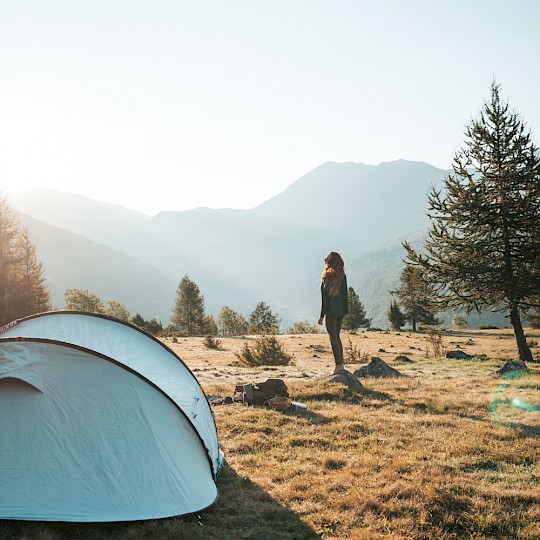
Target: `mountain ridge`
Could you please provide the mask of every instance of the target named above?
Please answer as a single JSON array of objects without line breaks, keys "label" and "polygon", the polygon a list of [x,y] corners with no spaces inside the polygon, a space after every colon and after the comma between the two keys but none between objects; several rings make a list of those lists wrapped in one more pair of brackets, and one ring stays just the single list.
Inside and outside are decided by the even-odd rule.
[{"label": "mountain ridge", "polygon": [[[395,287],[404,254],[399,242],[405,237],[419,235],[426,231],[429,223],[425,210],[428,190],[441,182],[447,172],[425,163],[400,160],[376,165],[326,162],[300,178],[281,193],[252,209],[213,209],[202,207],[186,211],[165,211],[149,216],[127,210],[123,212],[111,204],[78,199],[55,192],[52,211],[35,201],[31,204],[20,197],[7,199],[19,211],[31,210],[31,217],[55,226],[62,224],[74,232],[82,231],[88,240],[112,249],[127,257],[120,266],[125,270],[128,259],[140,277],[130,284],[132,291],[121,288],[122,296],[115,296],[104,274],[100,280],[92,280],[87,267],[77,267],[76,257],[63,259],[73,276],[80,274],[87,277],[76,286],[89,289],[104,300],[113,299],[139,306],[134,297],[138,296],[148,303],[148,310],[136,309],[146,318],[155,317],[157,312],[149,302],[158,279],[167,284],[167,293],[159,289],[160,319],[167,323],[175,297],[175,284],[186,274],[198,284],[205,297],[207,312],[216,315],[224,304],[248,316],[258,301],[264,300],[283,318],[282,330],[296,320],[316,320],[320,308],[319,287],[323,259],[329,250],[340,251],[348,262],[349,285],[354,287],[376,326],[385,327],[389,285]],[[31,235],[41,257],[44,248],[34,225]],[[387,248],[389,260],[370,254]],[[77,205],[68,212],[63,212],[74,200]],[[63,273],[58,265],[53,267],[56,274]]]}]

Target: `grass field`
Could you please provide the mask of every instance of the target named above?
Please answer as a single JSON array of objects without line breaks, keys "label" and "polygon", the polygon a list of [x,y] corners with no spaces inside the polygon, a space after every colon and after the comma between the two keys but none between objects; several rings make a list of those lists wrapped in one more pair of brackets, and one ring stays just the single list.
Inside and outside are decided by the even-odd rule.
[{"label": "grass field", "polygon": [[[147,522],[91,525],[0,522],[0,538],[42,539],[72,538],[255,539],[376,538],[423,539],[480,538],[540,539],[540,364],[530,364],[531,374],[507,379],[493,375],[506,359],[515,358],[515,343],[510,330],[453,332],[444,336],[444,347],[483,356],[464,361],[425,357],[429,345],[424,334],[371,332],[342,337],[349,356],[355,351],[357,359],[346,367],[352,371],[370,356],[378,356],[407,376],[391,379],[360,379],[366,389],[356,393],[339,384],[325,382],[321,378],[333,365],[326,335],[279,336],[288,352],[295,356],[294,366],[252,369],[239,367],[234,353],[242,347],[243,339],[223,339],[220,350],[207,350],[199,338],[180,339],[175,343],[168,342],[193,370],[209,395],[232,395],[236,383],[255,382],[271,376],[284,378],[293,397],[307,405],[308,409],[280,412],[234,404],[214,407],[219,436],[227,461],[218,479],[220,498],[216,505],[196,515]],[[540,356],[540,335],[528,333],[534,356]],[[397,355],[406,355],[412,362],[395,362]]]}]

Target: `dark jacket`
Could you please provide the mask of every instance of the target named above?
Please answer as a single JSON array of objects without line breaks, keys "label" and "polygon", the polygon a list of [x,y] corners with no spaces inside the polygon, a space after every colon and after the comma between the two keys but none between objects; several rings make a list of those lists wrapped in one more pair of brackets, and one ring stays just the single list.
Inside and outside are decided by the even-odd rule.
[{"label": "dark jacket", "polygon": [[348,298],[348,289],[346,275],[341,284],[339,292],[335,297],[330,297],[323,284],[321,282],[321,291],[322,305],[320,318],[326,315],[333,317],[340,317],[349,313]]}]

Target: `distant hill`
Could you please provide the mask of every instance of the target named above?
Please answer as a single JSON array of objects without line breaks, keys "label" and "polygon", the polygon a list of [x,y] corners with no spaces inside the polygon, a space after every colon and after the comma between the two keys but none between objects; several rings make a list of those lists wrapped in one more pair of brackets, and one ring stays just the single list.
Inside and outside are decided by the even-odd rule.
[{"label": "distant hill", "polygon": [[324,256],[331,250],[339,251],[346,257],[350,285],[354,287],[376,326],[387,327],[388,290],[397,285],[404,255],[400,242],[404,237],[420,239],[428,227],[425,207],[430,186],[440,184],[446,172],[425,163],[400,160],[375,166],[352,163],[325,163],[296,181],[282,193],[251,210],[201,208],[182,212],[162,212],[152,217],[78,195],[44,191],[7,196],[11,205],[27,215],[21,217],[29,224],[32,236],[53,287],[53,298],[63,298],[64,289],[71,287],[87,288],[105,299],[118,299],[148,319],[157,315],[168,324],[178,282],[186,273],[197,283],[205,297],[207,312],[217,315],[224,304],[249,316],[258,301],[265,300],[282,318],[282,331],[296,320],[316,320],[319,310],[319,284]]},{"label": "distant hill", "polygon": [[59,228],[68,230],[99,243],[114,247],[116,238],[124,236],[128,231],[132,231],[150,219],[147,215],[127,209],[121,206],[91,199],[82,195],[45,189],[37,189],[24,193],[9,194],[8,198],[11,206],[27,215]]},{"label": "distant hill", "polygon": [[54,227],[20,212],[16,212],[18,219],[28,227],[32,240],[36,247],[38,258],[43,265],[51,293],[53,306],[61,309],[64,305],[64,291],[69,288],[87,289],[96,294],[104,301],[117,300],[125,304],[133,315],[138,312],[149,318],[157,317],[162,320],[169,320],[177,284],[165,274],[145,263],[136,260],[120,252],[63,229]]}]

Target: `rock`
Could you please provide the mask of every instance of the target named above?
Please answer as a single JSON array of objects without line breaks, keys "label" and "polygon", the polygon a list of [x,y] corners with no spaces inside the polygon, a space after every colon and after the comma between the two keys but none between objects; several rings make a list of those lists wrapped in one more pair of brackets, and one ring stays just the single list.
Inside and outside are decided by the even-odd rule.
[{"label": "rock", "polygon": [[371,362],[367,365],[361,367],[354,372],[355,377],[359,377],[384,378],[399,377],[403,376],[400,372],[395,369],[391,367],[379,357],[372,357]]},{"label": "rock", "polygon": [[446,358],[457,359],[468,359],[472,358],[472,356],[460,350],[451,350],[446,353]]},{"label": "rock", "polygon": [[521,371],[526,372],[530,372],[528,368],[524,362],[520,360],[513,360],[507,362],[498,370],[495,372],[499,375],[505,375],[509,373],[512,373]]},{"label": "rock", "polygon": [[398,355],[394,360],[395,362],[408,363],[413,363],[413,360],[404,355]]},{"label": "rock", "polygon": [[325,378],[325,382],[336,382],[340,383],[345,384],[351,389],[360,391],[364,390],[364,386],[359,382],[355,375],[353,375],[349,370],[344,370],[334,375],[331,375]]}]

